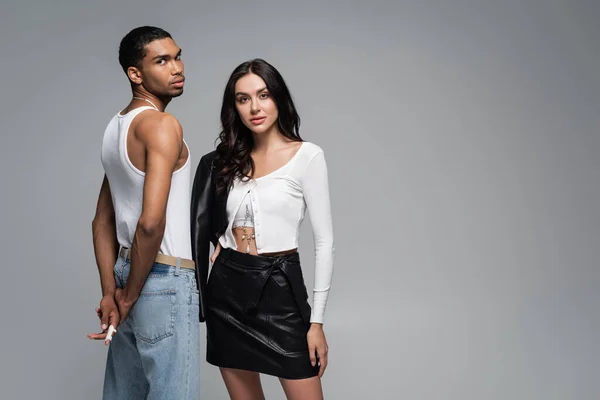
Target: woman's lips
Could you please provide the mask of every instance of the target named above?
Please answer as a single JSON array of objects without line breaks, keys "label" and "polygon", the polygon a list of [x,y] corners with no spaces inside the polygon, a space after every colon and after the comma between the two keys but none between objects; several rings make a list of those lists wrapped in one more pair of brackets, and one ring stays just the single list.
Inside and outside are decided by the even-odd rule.
[{"label": "woman's lips", "polygon": [[250,120],[253,125],[259,125],[263,123],[266,119],[266,117],[262,117],[258,118],[254,118]]}]

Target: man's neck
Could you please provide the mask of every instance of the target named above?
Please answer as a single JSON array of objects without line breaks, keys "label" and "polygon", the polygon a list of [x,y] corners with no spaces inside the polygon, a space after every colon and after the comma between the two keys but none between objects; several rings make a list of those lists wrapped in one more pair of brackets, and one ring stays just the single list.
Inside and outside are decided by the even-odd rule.
[{"label": "man's neck", "polygon": [[171,100],[171,98],[162,98],[155,95],[145,90],[134,89],[132,92],[132,97],[140,99],[145,99],[143,101],[149,102],[149,104],[153,104],[160,112],[164,111]]}]

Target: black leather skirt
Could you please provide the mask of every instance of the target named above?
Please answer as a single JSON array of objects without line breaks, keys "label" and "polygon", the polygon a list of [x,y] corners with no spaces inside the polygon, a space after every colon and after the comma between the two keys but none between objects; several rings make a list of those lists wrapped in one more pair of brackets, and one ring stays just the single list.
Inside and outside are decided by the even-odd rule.
[{"label": "black leather skirt", "polygon": [[318,363],[314,368],[311,364],[308,351],[307,334],[309,328],[311,308],[307,301],[308,296],[304,282],[298,252],[282,256],[258,256],[245,254],[231,249],[221,249],[210,274],[206,292],[207,361],[211,364],[221,367],[254,371],[288,379],[301,379],[318,375]]}]

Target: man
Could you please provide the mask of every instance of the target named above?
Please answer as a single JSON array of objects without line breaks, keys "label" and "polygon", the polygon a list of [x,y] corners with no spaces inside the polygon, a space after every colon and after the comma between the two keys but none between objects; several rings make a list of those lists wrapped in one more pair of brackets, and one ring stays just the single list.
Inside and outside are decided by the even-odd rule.
[{"label": "man", "polygon": [[159,28],[146,26],[134,29],[122,39],[119,51],[119,61],[130,82],[133,98],[126,108],[113,117],[106,129],[102,145],[102,161],[105,173],[92,226],[95,255],[100,275],[103,296],[97,313],[101,320],[101,333],[89,335],[90,339],[104,340],[109,347],[104,381],[103,398],[112,400],[161,399],[199,399],[199,297],[191,251],[190,226],[190,153],[183,139],[182,129],[176,118],[163,111],[171,99],[183,94],[184,70],[181,52],[169,33]]}]

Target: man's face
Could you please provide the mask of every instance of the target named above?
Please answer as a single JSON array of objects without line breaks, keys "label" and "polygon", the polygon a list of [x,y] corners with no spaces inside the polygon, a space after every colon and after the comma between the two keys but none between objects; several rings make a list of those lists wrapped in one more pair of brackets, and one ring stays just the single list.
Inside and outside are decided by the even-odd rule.
[{"label": "man's face", "polygon": [[158,97],[175,97],[179,96],[183,93],[184,79],[184,64],[181,58],[181,50],[171,38],[156,40],[149,43],[145,46],[146,54],[142,62],[140,74],[144,88]]}]

